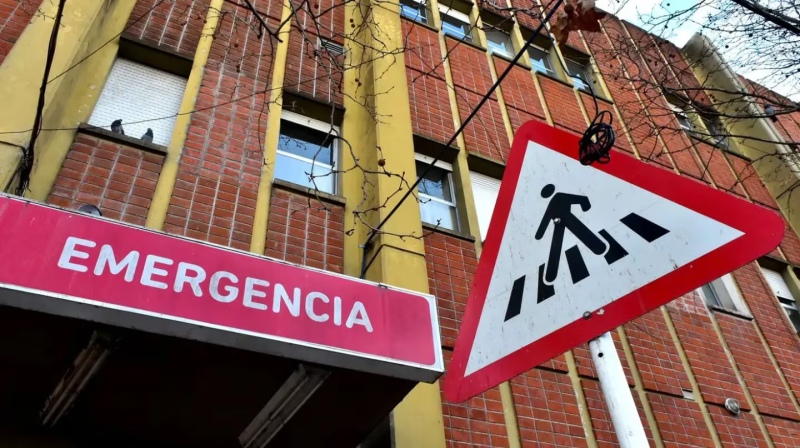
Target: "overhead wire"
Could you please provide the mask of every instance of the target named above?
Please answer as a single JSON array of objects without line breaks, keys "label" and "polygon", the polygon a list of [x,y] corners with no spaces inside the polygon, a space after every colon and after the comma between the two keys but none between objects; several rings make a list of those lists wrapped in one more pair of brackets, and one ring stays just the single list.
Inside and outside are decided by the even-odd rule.
[{"label": "overhead wire", "polygon": [[15,192],[19,196],[23,196],[28,187],[31,173],[35,156],[35,145],[40,132],[42,123],[46,92],[50,72],[54,59],[57,41],[66,0],[59,0],[59,2],[47,50],[44,71],[35,113],[34,121],[31,138],[28,145],[23,151],[22,159],[19,166],[19,183]]},{"label": "overhead wire", "polygon": [[[458,137],[477,114],[480,109],[488,100],[501,83],[522,57],[541,31],[545,23],[548,23],[564,0],[556,0],[555,4],[540,22],[539,26],[531,35],[497,79],[466,118],[464,119],[459,127],[448,141],[438,152],[431,162],[427,164],[421,173],[417,173],[417,179],[406,191],[385,217],[373,228],[370,231],[366,241],[362,246],[362,250],[366,251],[370,250],[373,238],[377,235],[385,224],[390,219],[403,203],[414,191],[422,180],[441,158]],[[364,255],[361,269],[360,278],[364,278],[368,264]]]},{"label": "overhead wire", "polygon": [[[567,76],[571,78],[578,78],[588,89],[593,100],[595,112],[594,117],[579,141],[579,161],[584,165],[589,165],[593,163],[607,164],[610,160],[610,152],[615,142],[616,137],[613,128],[613,115],[607,110],[600,111],[597,96],[592,83],[588,81],[582,73],[578,72],[571,74],[561,57],[556,57],[562,69]],[[553,46],[557,45],[553,35],[547,30],[547,36]]]}]

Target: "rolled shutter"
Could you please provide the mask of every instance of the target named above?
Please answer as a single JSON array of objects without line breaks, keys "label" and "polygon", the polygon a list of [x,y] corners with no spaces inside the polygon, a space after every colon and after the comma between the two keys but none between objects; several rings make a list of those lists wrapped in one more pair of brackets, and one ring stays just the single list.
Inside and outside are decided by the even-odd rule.
[{"label": "rolled shutter", "polygon": [[474,172],[470,172],[470,177],[472,185],[473,195],[477,212],[479,228],[481,240],[485,240],[495,205],[497,201],[500,185],[500,180]]}]

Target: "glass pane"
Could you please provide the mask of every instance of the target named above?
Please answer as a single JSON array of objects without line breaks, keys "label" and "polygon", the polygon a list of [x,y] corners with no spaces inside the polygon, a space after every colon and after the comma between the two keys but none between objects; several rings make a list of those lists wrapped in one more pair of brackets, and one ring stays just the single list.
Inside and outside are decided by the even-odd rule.
[{"label": "glass pane", "polygon": [[456,208],[450,205],[420,197],[420,208],[422,221],[432,225],[439,225],[440,227],[452,230],[458,230],[456,225],[457,221]]},{"label": "glass pane", "polygon": [[[322,192],[334,194],[334,188],[336,175],[332,173],[331,168],[323,166],[318,163],[314,164],[312,171],[312,163],[308,162],[283,154],[277,153],[275,168],[275,177],[293,183],[310,188],[315,188]],[[313,184],[309,177],[309,171],[316,176],[324,176],[322,177],[315,177]]]},{"label": "glass pane", "polygon": [[552,73],[552,67],[551,67],[548,53],[544,51],[537,48],[529,48],[529,57],[531,58],[531,62],[535,70],[542,73]]},{"label": "glass pane", "polygon": [[681,127],[682,128],[686,130],[692,130],[692,126],[687,117],[681,114],[680,114],[675,113],[678,122]]},{"label": "glass pane", "polygon": [[442,24],[442,29],[445,34],[450,35],[460,40],[472,41],[471,35],[468,34],[468,25],[443,13],[441,16]]},{"label": "glass pane", "polygon": [[789,317],[796,331],[800,331],[800,313],[796,307],[791,307],[784,306],[784,309]]},{"label": "glass pane", "polygon": [[587,83],[591,81],[587,73],[588,72],[585,64],[580,62],[574,61],[566,58],[566,66],[570,73],[572,79],[576,87],[583,90],[588,90],[588,86]]},{"label": "glass pane", "polygon": [[[418,185],[419,192],[426,195],[450,202],[452,201],[452,193],[449,180],[449,172],[437,167],[432,167]],[[417,161],[416,166],[418,177],[427,168],[428,164]]]},{"label": "glass pane", "polygon": [[421,22],[427,23],[426,10],[425,5],[415,2],[412,0],[402,0],[400,4],[401,8],[401,15],[410,19]]},{"label": "glass pane", "polygon": [[333,153],[332,149],[334,139],[332,135],[291,122],[283,120],[281,123],[280,135],[278,145],[278,149],[285,152],[297,155],[302,157],[329,165],[333,165]]},{"label": "glass pane", "polygon": [[508,57],[512,57],[511,50],[512,46],[508,34],[496,30],[486,31],[489,50],[493,53],[497,53]]},{"label": "glass pane", "polygon": [[704,299],[707,305],[718,306],[723,306],[719,299],[713,286],[709,283],[710,284],[702,285],[701,289],[703,293]]}]

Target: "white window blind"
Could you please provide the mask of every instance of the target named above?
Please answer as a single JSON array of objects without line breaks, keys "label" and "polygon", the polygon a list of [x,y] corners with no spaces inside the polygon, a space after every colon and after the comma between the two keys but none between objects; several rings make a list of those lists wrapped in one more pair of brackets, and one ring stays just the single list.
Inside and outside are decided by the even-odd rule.
[{"label": "white window blind", "polygon": [[151,127],[154,135],[153,142],[162,146],[169,143],[176,118],[183,96],[187,81],[185,78],[125,59],[116,60],[90,119],[89,124],[109,130],[112,122],[121,118],[125,135],[139,139]]},{"label": "white window blind", "polygon": [[497,201],[500,185],[500,180],[470,171],[470,178],[472,185],[473,195],[477,212],[481,240],[485,240],[495,205]]},{"label": "white window blind", "polygon": [[777,271],[761,267],[761,269],[770,287],[778,298],[793,299],[791,292],[782,275]]}]

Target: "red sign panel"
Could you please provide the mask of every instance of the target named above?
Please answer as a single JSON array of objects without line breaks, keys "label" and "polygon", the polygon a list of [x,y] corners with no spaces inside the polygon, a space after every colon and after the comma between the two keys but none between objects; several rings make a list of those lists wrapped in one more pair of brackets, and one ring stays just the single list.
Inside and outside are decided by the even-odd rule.
[{"label": "red sign panel", "polygon": [[773,250],[781,241],[785,224],[778,213],[661,168],[645,164],[623,153],[613,153],[610,163],[584,166],[577,160],[579,137],[539,122],[528,122],[516,133],[457,342],[444,384],[444,394],[451,401],[463,401],[652,310]]},{"label": "red sign panel", "polygon": [[181,336],[299,359],[424,381],[434,381],[443,370],[436,306],[433,297],[199,242],[0,195],[0,289],[0,303],[177,336]]}]

